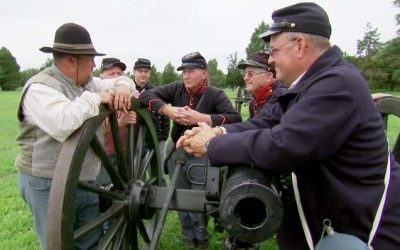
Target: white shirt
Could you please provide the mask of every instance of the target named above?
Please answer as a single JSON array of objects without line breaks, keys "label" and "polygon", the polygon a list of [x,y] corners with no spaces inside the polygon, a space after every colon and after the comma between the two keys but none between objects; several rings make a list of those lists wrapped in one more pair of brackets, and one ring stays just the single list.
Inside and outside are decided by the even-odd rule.
[{"label": "white shirt", "polygon": [[298,77],[289,87],[288,90],[289,88],[289,90],[294,88],[301,79],[306,72],[306,71]]},{"label": "white shirt", "polygon": [[23,102],[23,111],[25,121],[36,125],[53,138],[61,142],[65,141],[70,134],[82,125],[85,120],[99,114],[99,107],[101,100],[100,96],[96,93],[87,91],[87,89],[97,92],[104,92],[118,85],[124,85],[129,86],[131,90],[135,90],[135,86],[132,80],[127,77],[123,76],[115,79],[103,80],[99,78],[95,78],[82,88],[82,95],[71,101],[65,95],[54,89],[43,84],[37,83],[32,84],[28,89]]}]

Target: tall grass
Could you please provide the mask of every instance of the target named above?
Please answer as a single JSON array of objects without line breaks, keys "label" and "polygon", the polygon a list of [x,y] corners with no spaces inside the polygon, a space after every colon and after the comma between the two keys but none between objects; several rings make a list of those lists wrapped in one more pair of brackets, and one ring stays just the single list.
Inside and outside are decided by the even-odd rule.
[{"label": "tall grass", "polygon": [[[19,195],[16,171],[14,168],[14,161],[19,149],[15,141],[17,133],[17,124],[16,115],[17,107],[19,102],[20,92],[0,92],[0,180],[0,223],[1,227],[0,234],[0,249],[39,249],[39,245],[34,232],[32,218],[27,206],[23,202]],[[175,212],[169,212],[163,233],[159,245],[159,249],[167,249],[182,250],[186,248],[182,243],[180,237],[180,231],[177,216]],[[209,223],[209,231],[211,235],[210,245],[209,249],[222,249],[223,241],[226,234],[216,233],[213,230],[213,223]],[[400,130],[400,118],[390,118],[388,135],[390,143],[393,144],[395,138]],[[262,244],[261,249],[267,249],[272,250],[277,249],[275,239],[270,239]],[[244,106],[242,109],[242,115],[246,120],[248,116],[248,107]],[[233,98],[235,95],[234,91],[229,89],[225,91],[229,97]]]}]

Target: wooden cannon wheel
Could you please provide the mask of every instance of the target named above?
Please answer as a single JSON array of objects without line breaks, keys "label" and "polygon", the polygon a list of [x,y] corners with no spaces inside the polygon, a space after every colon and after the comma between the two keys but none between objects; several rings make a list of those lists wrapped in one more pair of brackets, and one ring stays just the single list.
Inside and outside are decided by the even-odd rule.
[{"label": "wooden cannon wheel", "polygon": [[[126,153],[123,149],[119,134],[119,130],[115,112],[109,111],[105,106],[101,108],[100,114],[89,119],[64,142],[56,167],[50,193],[47,231],[48,249],[74,249],[76,241],[90,233],[100,228],[104,231],[96,249],[138,249],[140,244],[145,248],[151,241],[159,216],[157,210],[138,205],[147,203],[144,199],[150,194],[143,194],[147,190],[144,186],[161,186],[160,158],[156,133],[148,111],[140,107],[138,100],[133,100],[132,109],[136,111],[138,124],[128,126],[128,137]],[[74,228],[75,214],[75,195],[78,188],[83,189],[96,194],[111,201],[109,206],[93,221],[78,228]],[[95,183],[81,182],[79,178],[86,153],[93,150],[110,176],[113,188],[106,189],[99,187]],[[109,117],[118,165],[117,171],[112,166],[105,152],[104,147],[96,135],[96,131],[100,128],[107,117]],[[103,230],[104,222],[109,222],[108,228]]]}]

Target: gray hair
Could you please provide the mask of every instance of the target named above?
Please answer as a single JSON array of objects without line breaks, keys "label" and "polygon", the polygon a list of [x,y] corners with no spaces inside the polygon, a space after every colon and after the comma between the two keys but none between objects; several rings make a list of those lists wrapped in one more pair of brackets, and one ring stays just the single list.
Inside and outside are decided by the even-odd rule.
[{"label": "gray hair", "polygon": [[315,49],[322,51],[324,51],[328,49],[331,45],[329,39],[325,37],[318,35],[306,33],[296,32],[287,32],[291,38],[295,38],[301,36],[305,37],[307,41],[313,45]]}]

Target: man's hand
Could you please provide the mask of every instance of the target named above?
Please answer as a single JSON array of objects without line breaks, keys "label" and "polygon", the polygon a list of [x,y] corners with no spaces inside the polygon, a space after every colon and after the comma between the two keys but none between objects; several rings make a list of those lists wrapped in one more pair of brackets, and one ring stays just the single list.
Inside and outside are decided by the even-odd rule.
[{"label": "man's hand", "polygon": [[199,122],[205,122],[209,125],[211,125],[211,119],[210,115],[204,114],[192,109],[187,106],[183,107],[181,107],[176,109],[174,113],[174,120],[179,123],[186,126],[189,125],[194,125],[198,123]]},{"label": "man's hand", "polygon": [[203,129],[201,128],[203,127],[194,127],[194,128],[186,130],[183,135],[179,138],[176,144],[176,148],[182,148],[183,146],[184,141],[185,141],[192,138],[194,136]]},{"label": "man's hand", "polygon": [[130,89],[128,86],[124,85],[118,85],[116,88],[114,98],[114,109],[117,110],[123,110],[126,115],[131,107],[131,96]]},{"label": "man's hand", "polygon": [[112,109],[113,107],[113,101],[112,103],[113,99],[113,98],[112,94],[104,92],[98,92],[100,93],[96,93],[100,96],[101,100],[101,103],[108,104],[109,108]]},{"label": "man's hand", "polygon": [[[196,157],[202,157],[206,155],[206,153],[204,150],[204,145],[217,135],[213,129],[208,125],[204,122],[200,122],[199,124],[199,128],[197,128],[193,131],[189,131],[185,132],[185,135],[180,138],[177,143],[177,147],[183,147],[184,150],[190,154],[194,155]],[[191,136],[192,132],[193,132],[194,136]]]},{"label": "man's hand", "polygon": [[137,120],[136,112],[132,111],[128,111],[128,112],[126,115],[125,113],[122,115],[118,121],[119,126],[121,127],[125,127],[131,124],[136,124]]}]

